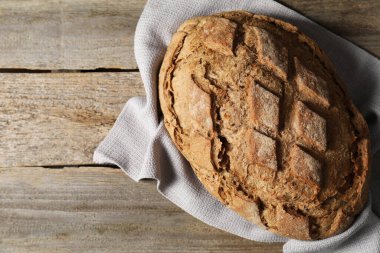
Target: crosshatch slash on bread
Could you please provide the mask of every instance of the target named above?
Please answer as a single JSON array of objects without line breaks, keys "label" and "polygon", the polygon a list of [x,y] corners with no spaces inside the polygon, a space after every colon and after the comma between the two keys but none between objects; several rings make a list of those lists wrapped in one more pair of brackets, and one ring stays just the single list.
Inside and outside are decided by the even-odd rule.
[{"label": "crosshatch slash on bread", "polygon": [[341,232],[348,228],[367,200],[369,159],[369,137],[368,128],[363,118],[347,96],[329,60],[315,42],[302,33],[294,26],[281,20],[242,11],[233,11],[192,19],[184,22],[173,36],[162,64],[159,77],[159,98],[165,121],[165,126],[174,143],[190,163],[195,173],[206,189],[220,201],[249,221],[277,234],[303,240],[314,240],[326,238]]}]

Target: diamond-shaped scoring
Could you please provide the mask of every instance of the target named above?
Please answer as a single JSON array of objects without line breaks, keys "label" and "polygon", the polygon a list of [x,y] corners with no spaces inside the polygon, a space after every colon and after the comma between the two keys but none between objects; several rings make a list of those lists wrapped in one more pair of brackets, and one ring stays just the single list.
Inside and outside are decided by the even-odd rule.
[{"label": "diamond-shaped scoring", "polygon": [[253,120],[255,127],[265,132],[267,129],[275,135],[278,131],[279,119],[279,97],[270,92],[256,84],[252,83],[248,93],[249,102],[251,105],[251,119]]},{"label": "diamond-shaped scoring", "polygon": [[290,151],[290,169],[292,174],[307,181],[311,181],[320,186],[321,178],[321,174],[322,166],[320,162],[296,145],[294,145]]},{"label": "diamond-shaped scoring", "polygon": [[311,238],[310,233],[310,228],[309,217],[307,216],[301,215],[296,212],[297,211],[290,210],[286,210],[285,206],[280,205],[276,205],[276,213],[277,225],[278,229],[282,234],[287,235],[291,235],[300,238],[305,238],[305,237],[309,239]]},{"label": "diamond-shaped scoring", "polygon": [[274,94],[278,96],[281,96],[283,88],[283,85],[282,80],[272,74],[272,71],[266,70],[262,68],[262,67],[258,65],[254,65],[250,73],[250,75],[254,77],[256,83],[259,83],[260,86],[266,89]]},{"label": "diamond-shaped scoring", "polygon": [[273,139],[269,137],[254,130],[249,130],[253,132],[251,136],[252,140],[252,145],[249,145],[250,149],[251,147],[250,154],[254,162],[264,167],[266,167],[274,171],[277,171],[276,147],[276,141]]},{"label": "diamond-shaped scoring", "polygon": [[279,45],[275,37],[265,29],[254,27],[254,31],[258,39],[257,42],[258,58],[260,62],[264,65],[266,65],[277,74],[280,78],[285,79],[287,78],[288,64],[288,52],[286,48]]},{"label": "diamond-shaped scoring", "polygon": [[297,138],[300,143],[309,147],[310,148],[315,148],[321,151],[325,151],[327,147],[326,132],[326,120],[308,108],[301,102],[297,101],[295,105],[294,117],[292,121],[292,126],[296,134]]},{"label": "diamond-shaped scoring", "polygon": [[208,17],[201,21],[201,23],[203,30],[203,37],[205,45],[211,49],[223,54],[232,56],[233,54],[232,48],[233,44],[234,36],[237,25],[229,20],[224,18],[214,17]]},{"label": "diamond-shaped scoring", "polygon": [[299,90],[308,100],[312,101],[316,99],[324,106],[329,106],[329,96],[327,86],[327,84],[325,80],[319,76],[315,75],[312,71],[308,70],[298,59],[296,56],[294,59],[296,73],[295,80]]}]

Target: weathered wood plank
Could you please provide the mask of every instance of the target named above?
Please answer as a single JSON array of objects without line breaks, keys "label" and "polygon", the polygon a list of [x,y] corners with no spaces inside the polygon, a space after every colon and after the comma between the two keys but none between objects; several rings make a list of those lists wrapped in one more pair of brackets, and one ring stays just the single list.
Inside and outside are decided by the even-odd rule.
[{"label": "weathered wood plank", "polygon": [[145,4],[145,0],[112,1],[106,0],[24,0],[20,1],[2,0],[0,6],[0,68],[54,69],[81,69],[112,68],[133,69],[137,68],[134,58],[133,49],[133,36],[137,21]]},{"label": "weathered wood plank", "polygon": [[92,163],[92,155],[95,148],[110,129],[125,103],[131,96],[144,95],[144,92],[139,73],[135,72],[126,72],[102,73],[92,72],[90,73],[48,73],[30,74],[0,73],[0,167],[73,164],[87,164]]},{"label": "weathered wood plank", "polygon": [[59,169],[52,169],[35,167],[25,168],[0,168],[0,252],[26,252],[30,253],[71,252],[212,252],[274,252],[281,252],[281,244],[266,244],[249,241],[211,227],[199,221],[183,211],[161,196],[156,190],[155,181],[135,183],[118,169],[102,167],[74,167]]},{"label": "weathered wood plank", "polygon": [[[2,0],[0,7],[0,68],[53,69],[79,69],[112,68],[133,69],[137,67],[134,59],[133,48],[133,39],[135,27],[146,0],[129,0],[123,1],[93,0],[89,1],[79,0],[45,0],[20,1]],[[340,35],[350,40],[379,57],[380,53],[380,2],[376,0],[368,0],[364,1],[348,0],[337,1],[331,0],[324,1],[314,0],[282,0],[281,2],[309,17]]]},{"label": "weathered wood plank", "polygon": [[349,0],[336,1],[334,0],[326,0],[322,1],[318,0],[279,0],[277,1],[301,13],[329,29],[333,32],[355,43],[380,58],[380,1],[376,0],[363,0],[365,1]]}]

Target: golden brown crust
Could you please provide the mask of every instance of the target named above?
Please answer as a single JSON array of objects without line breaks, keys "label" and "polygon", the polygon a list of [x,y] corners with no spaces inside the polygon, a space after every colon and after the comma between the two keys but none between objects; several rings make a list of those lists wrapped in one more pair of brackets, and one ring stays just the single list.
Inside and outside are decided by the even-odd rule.
[{"label": "golden brown crust", "polygon": [[186,21],[173,36],[162,65],[159,78],[159,97],[166,127],[175,144],[190,163],[196,174],[207,190],[223,203],[253,223],[284,236],[306,240],[322,239],[344,231],[363,208],[368,196],[369,136],[367,124],[346,94],[342,84],[335,74],[329,60],[315,42],[284,21],[240,11],[234,11],[203,17],[199,17]]}]

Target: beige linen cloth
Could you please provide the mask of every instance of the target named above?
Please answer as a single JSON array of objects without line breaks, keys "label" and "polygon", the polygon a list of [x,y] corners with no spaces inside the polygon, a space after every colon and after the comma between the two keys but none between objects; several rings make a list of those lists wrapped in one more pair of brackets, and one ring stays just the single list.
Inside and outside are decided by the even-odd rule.
[{"label": "beige linen cloth", "polygon": [[[336,252],[355,253],[359,252],[380,253],[380,154],[379,150],[380,128],[380,64],[379,59],[294,11],[274,1],[265,0],[149,0],[146,5],[136,28],[135,43],[135,55],[146,92],[146,97],[134,97],[128,101],[112,129],[96,150],[94,156],[94,162],[113,164],[123,169],[133,180],[138,181],[144,178],[157,179],[157,190],[168,199],[188,213],[210,225],[248,239],[263,242],[285,242],[284,252]],[[300,241],[277,236],[248,222],[213,198],[204,188],[197,179],[189,165],[173,144],[164,127],[162,120],[157,113],[158,106],[157,97],[157,79],[160,65],[172,35],[183,21],[195,16],[210,14],[230,10],[246,10],[254,13],[267,15],[284,20],[298,26],[300,30],[318,42],[331,59],[354,101],[367,120],[371,131],[372,151],[374,155],[371,188],[371,200],[349,229],[338,235],[321,241]]]}]

